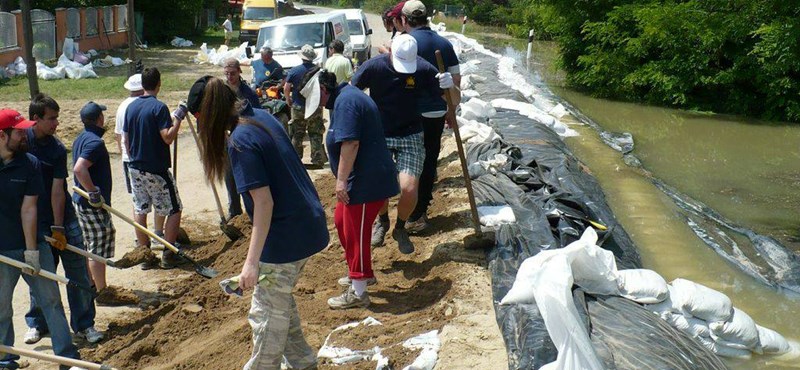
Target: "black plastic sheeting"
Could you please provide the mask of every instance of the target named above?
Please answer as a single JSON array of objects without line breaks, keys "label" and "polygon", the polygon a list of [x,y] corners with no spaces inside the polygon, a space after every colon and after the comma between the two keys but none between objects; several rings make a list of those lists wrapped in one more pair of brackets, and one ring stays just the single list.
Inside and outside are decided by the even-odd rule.
[{"label": "black plastic sheeting", "polygon": [[[487,252],[492,281],[492,291],[497,321],[506,345],[510,369],[536,369],[557,359],[557,350],[550,339],[538,308],[535,304],[498,305],[500,301],[510,289],[522,261],[544,250],[563,247],[579,238],[592,221],[607,226],[607,231],[598,230],[600,246],[613,252],[619,269],[641,268],[640,257],[632,240],[615,218],[598,183],[575,158],[557,134],[548,128],[514,112],[501,110],[489,122],[505,139],[467,146],[468,163],[493,159],[496,153],[508,155],[512,163],[493,175],[485,172],[472,174],[476,199],[479,205],[509,205],[514,211],[517,223],[499,226],[496,232],[496,246]],[[596,352],[608,369],[726,369],[719,358],[700,344],[636,303],[618,297],[594,297],[575,290],[575,303],[582,315]],[[472,87],[486,100],[503,96],[500,92],[509,90],[495,78],[488,78]],[[497,60],[470,51],[462,59],[480,59],[481,71],[496,71]]]}]

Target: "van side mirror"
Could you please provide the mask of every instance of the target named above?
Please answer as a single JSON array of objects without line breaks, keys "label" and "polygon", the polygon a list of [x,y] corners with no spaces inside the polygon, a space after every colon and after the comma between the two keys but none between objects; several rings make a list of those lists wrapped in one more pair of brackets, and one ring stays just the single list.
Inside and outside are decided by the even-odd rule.
[{"label": "van side mirror", "polygon": [[368,29],[366,34],[369,35],[373,34],[373,30],[372,29]]}]

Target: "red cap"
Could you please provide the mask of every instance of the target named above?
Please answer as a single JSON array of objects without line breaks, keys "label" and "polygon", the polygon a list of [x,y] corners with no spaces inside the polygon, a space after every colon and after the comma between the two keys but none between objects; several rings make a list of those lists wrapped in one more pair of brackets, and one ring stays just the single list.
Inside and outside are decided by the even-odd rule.
[{"label": "red cap", "polygon": [[12,128],[17,129],[26,129],[31,127],[35,125],[35,121],[28,120],[23,117],[19,112],[12,109],[0,109],[0,130]]},{"label": "red cap", "polygon": [[407,1],[400,1],[396,6],[392,8],[393,9],[386,14],[390,18],[400,18],[402,14],[402,10],[404,5]]}]

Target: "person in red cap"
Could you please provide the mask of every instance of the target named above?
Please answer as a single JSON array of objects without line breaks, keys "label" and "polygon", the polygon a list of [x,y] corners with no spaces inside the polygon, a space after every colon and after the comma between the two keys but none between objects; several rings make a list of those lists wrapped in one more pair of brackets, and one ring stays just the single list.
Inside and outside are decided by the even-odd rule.
[{"label": "person in red cap", "polygon": [[[405,33],[401,18],[402,16],[402,10],[406,2],[407,1],[402,1],[385,11],[382,17],[387,32],[392,32],[391,42],[394,38],[399,30],[401,34]],[[378,46],[378,52],[381,54],[389,53],[391,49],[390,44]]]},{"label": "person in red cap", "polygon": [[[3,345],[14,346],[14,337],[12,323],[12,304],[15,287],[21,275],[30,287],[32,293],[43,314],[51,335],[54,354],[79,360],[79,355],[71,337],[57,284],[38,275],[40,268],[55,273],[55,265],[50,245],[37,235],[37,203],[39,195],[44,192],[43,180],[39,161],[35,156],[26,153],[28,143],[25,130],[34,126],[35,122],[25,119],[19,112],[9,109],[0,109],[0,190],[0,233],[4,238],[0,244],[0,256],[26,263],[31,269],[20,270],[19,268],[0,262],[0,337]],[[19,356],[5,353],[0,359],[0,368],[17,369]],[[62,365],[60,369],[65,370],[71,367]]]}]

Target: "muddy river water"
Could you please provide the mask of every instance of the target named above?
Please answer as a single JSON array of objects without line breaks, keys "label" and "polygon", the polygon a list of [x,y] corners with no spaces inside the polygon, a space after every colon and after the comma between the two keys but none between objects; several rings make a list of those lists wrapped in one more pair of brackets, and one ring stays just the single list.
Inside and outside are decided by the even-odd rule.
[{"label": "muddy river water", "polygon": [[[553,47],[541,44],[534,48],[534,63],[529,66],[528,77],[535,86],[546,84],[550,91],[568,102],[605,130],[632,133],[635,143],[634,154],[653,175],[678,190],[704,203],[738,224],[775,238],[790,249],[797,251],[800,247],[796,241],[800,220],[800,125],[758,122],[744,119],[596,99],[562,87],[552,73]],[[611,207],[638,247],[645,267],[657,271],[669,281],[680,277],[692,280],[723,292],[731,298],[735,306],[745,311],[760,325],[777,330],[790,340],[800,341],[800,297],[778,291],[755,280],[721,258],[690,229],[674,202],[637,169],[625,165],[621,153],[604,144],[595,129],[564,117],[581,136],[564,139],[569,147],[588,167],[601,184]],[[733,369],[779,369],[800,367],[798,362],[780,363],[768,356],[753,355],[751,360],[724,360]],[[500,53],[524,60],[524,53],[517,43],[517,48],[493,49]],[[505,40],[482,39],[483,45],[507,45]]]}]

